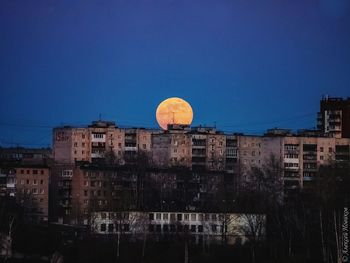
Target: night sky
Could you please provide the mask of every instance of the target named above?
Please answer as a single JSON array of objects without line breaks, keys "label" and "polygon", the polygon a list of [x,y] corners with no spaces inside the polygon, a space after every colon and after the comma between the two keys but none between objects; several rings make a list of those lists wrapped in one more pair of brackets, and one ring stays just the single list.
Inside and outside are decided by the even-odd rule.
[{"label": "night sky", "polygon": [[322,95],[350,97],[350,0],[128,0],[70,1],[54,0],[0,0],[0,146],[46,146],[51,144],[51,128],[62,124],[83,125],[99,118],[116,121],[117,125],[132,126],[157,127],[155,112],[157,105],[168,97],[181,97],[190,103],[194,111],[194,125],[216,125],[220,130],[258,134],[271,127],[300,128],[313,128],[316,124],[316,115]]}]

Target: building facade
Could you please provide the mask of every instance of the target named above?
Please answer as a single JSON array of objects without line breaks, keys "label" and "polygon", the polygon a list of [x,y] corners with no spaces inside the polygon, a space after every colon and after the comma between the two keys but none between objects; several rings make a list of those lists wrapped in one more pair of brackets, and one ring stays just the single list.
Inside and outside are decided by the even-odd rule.
[{"label": "building facade", "polygon": [[151,148],[151,134],[155,132],[155,131],[139,128],[125,129],[117,127],[114,122],[100,121],[95,121],[87,127],[73,127],[67,126],[54,128],[53,133],[53,158],[56,163],[63,164],[71,164],[77,161],[85,161],[94,163],[107,161],[109,162],[123,164],[130,159],[132,159],[139,151],[150,152]]},{"label": "building facade", "polygon": [[48,222],[49,208],[49,188],[50,170],[48,166],[38,165],[32,166],[19,166],[15,168],[16,172],[16,198],[18,202],[24,209],[25,214],[28,221],[35,223],[41,222],[46,223]]},{"label": "building facade", "polygon": [[196,242],[205,240],[207,242],[226,242],[229,244],[234,244],[238,241],[243,244],[251,239],[259,240],[263,240],[265,237],[266,219],[265,215],[257,214],[210,213],[196,212],[165,212],[161,211],[155,212],[138,212],[134,211],[116,212],[101,211],[93,214],[91,224],[91,229],[93,233],[100,234],[122,234],[142,239],[146,234],[148,238],[161,239],[164,237],[178,237],[191,239]]}]

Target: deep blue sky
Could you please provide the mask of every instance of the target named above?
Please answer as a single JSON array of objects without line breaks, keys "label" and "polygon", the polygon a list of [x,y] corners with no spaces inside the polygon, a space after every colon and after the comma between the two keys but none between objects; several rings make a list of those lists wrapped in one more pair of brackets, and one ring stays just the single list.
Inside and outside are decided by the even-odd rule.
[{"label": "deep blue sky", "polygon": [[0,117],[0,146],[22,145],[27,146],[47,145],[51,143],[51,127],[62,124],[87,124],[98,118],[101,112],[103,119],[113,120],[122,125],[156,127],[155,114],[156,107],[163,99],[174,96],[185,98],[194,108],[194,124],[217,125],[221,130],[260,133],[269,127],[308,128],[315,126],[315,118],[321,96],[325,94],[345,97],[350,96],[350,0],[133,0],[85,1],[37,0],[0,0],[0,86],[1,90]]}]

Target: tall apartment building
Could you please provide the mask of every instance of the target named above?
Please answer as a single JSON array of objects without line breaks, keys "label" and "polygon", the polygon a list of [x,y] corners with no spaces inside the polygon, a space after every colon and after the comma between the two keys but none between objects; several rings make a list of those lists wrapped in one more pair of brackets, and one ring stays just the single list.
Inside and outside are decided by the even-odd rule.
[{"label": "tall apartment building", "polygon": [[105,159],[111,153],[116,162],[122,163],[136,155],[137,151],[142,151],[149,152],[151,149],[151,135],[154,131],[141,128],[126,129],[118,128],[114,122],[100,121],[95,121],[87,127],[73,127],[67,126],[54,128],[53,133],[53,158],[56,163],[73,163],[77,161],[99,162]]},{"label": "tall apartment building", "polygon": [[190,127],[174,126],[170,126],[167,132],[152,135],[152,146],[153,160],[156,166],[166,167],[177,166],[182,166],[190,168],[194,170],[225,170],[226,152],[226,137],[223,133],[217,132],[214,128],[202,127],[188,128]]},{"label": "tall apartment building", "polygon": [[345,99],[341,98],[332,98],[327,96],[321,100],[320,105],[320,112],[318,113],[317,124],[318,129],[327,135],[331,137],[342,138],[350,138],[350,98]]},{"label": "tall apartment building", "polygon": [[298,137],[292,136],[283,138],[283,150],[284,184],[286,190],[291,190],[306,187],[312,182],[317,174],[317,172],[321,165],[326,165],[335,162],[349,161],[350,151],[350,139],[344,138],[313,137]]},{"label": "tall apartment building", "polygon": [[192,164],[192,151],[191,147],[192,143],[191,136],[189,133],[190,129],[182,126],[174,125],[169,128],[169,130],[163,133],[153,134],[152,137],[152,156],[154,164],[160,167],[169,167],[173,166],[186,167],[190,168]]},{"label": "tall apartment building", "polygon": [[237,135],[238,147],[238,155],[239,169],[238,173],[237,184],[240,185],[246,181],[250,181],[250,172],[252,167],[256,167],[261,168],[265,165],[270,165],[271,159],[272,158],[280,164],[282,160],[281,155],[281,150],[283,142],[283,137],[277,136],[259,136],[241,135]]},{"label": "tall apartment building", "polygon": [[42,165],[33,165],[31,166],[19,166],[15,168],[16,172],[16,198],[18,202],[25,210],[25,214],[27,219],[31,222],[48,222],[49,195],[49,185],[50,171],[49,167]]},{"label": "tall apartment building", "polygon": [[320,166],[329,164],[335,162],[350,161],[350,139],[346,138],[318,137],[314,136],[295,135],[286,130],[277,130],[279,131],[271,130],[263,136],[257,136],[237,135],[237,154],[236,183],[238,188],[244,184],[245,180],[249,180],[249,178],[252,167],[256,167],[261,168],[265,165],[269,165],[271,155],[277,162],[281,170],[281,180],[285,194],[289,194],[302,188],[307,187],[314,181]]}]

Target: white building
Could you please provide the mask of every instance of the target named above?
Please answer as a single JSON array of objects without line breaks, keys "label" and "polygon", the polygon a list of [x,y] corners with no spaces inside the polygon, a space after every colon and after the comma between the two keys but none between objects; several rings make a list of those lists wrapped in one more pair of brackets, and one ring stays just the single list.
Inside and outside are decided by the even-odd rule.
[{"label": "white building", "polygon": [[200,240],[209,240],[212,242],[221,242],[224,237],[228,244],[233,244],[239,240],[244,243],[254,238],[254,240],[263,239],[265,235],[266,216],[261,214],[206,213],[192,212],[138,212],[96,212],[92,214],[91,221],[91,229],[93,233],[100,234],[126,234],[136,238],[142,238],[146,235],[158,239],[164,235],[172,236],[179,235],[191,237],[197,242]]}]

